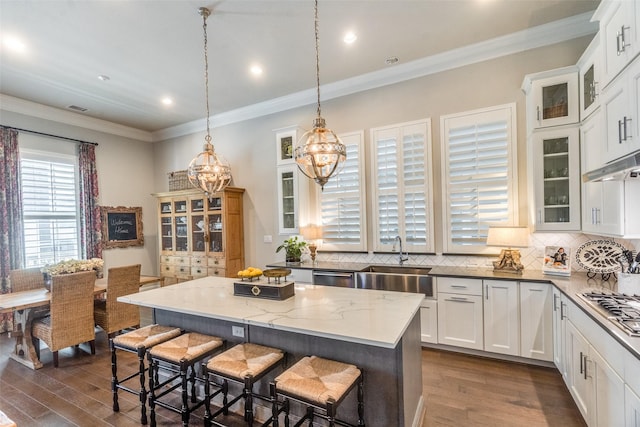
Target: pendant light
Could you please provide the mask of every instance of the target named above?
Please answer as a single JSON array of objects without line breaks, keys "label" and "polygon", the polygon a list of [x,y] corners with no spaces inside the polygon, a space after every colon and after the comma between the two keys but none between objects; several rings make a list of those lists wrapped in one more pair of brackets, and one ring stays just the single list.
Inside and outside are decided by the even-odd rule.
[{"label": "pendant light", "polygon": [[333,131],[326,127],[325,119],[321,116],[320,93],[320,79],[318,37],[318,0],[315,0],[315,41],[316,63],[317,109],[317,116],[313,123],[313,129],[302,135],[295,148],[294,153],[295,160],[301,172],[321,186],[322,190],[329,179],[337,174],[344,165],[346,158],[346,147]]},{"label": "pendant light", "polygon": [[204,43],[205,83],[206,113],[206,134],[204,147],[202,152],[195,157],[190,163],[187,171],[189,180],[192,185],[204,191],[209,196],[222,190],[230,184],[232,178],[230,166],[222,157],[217,155],[211,142],[210,127],[209,94],[208,69],[207,36],[207,19],[210,14],[210,10],[204,7],[200,7],[198,12],[203,18]]}]

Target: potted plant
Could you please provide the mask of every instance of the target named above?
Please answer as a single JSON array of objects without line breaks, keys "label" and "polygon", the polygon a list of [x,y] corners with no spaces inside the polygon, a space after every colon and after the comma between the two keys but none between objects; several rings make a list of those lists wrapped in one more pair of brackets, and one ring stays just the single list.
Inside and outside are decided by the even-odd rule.
[{"label": "potted plant", "polygon": [[276,250],[276,252],[280,252],[283,248],[285,250],[286,258],[286,263],[290,264],[295,263],[300,263],[303,249],[307,247],[307,242],[303,240],[298,238],[296,235],[285,240]]}]

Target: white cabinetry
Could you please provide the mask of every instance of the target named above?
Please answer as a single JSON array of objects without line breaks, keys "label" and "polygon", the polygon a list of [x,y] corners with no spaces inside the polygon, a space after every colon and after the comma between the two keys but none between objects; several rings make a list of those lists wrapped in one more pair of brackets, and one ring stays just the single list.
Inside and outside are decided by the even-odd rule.
[{"label": "white cabinetry", "polygon": [[483,321],[482,281],[476,279],[454,278],[438,278],[437,284],[438,288],[438,343],[480,350],[484,349]]},{"label": "white cabinetry", "polygon": [[625,427],[640,427],[640,397],[629,388],[629,386],[625,386],[625,421],[626,419]]},{"label": "white cabinetry", "polygon": [[566,296],[560,292],[557,288],[553,287],[553,337],[554,341],[553,354],[554,352],[553,360],[555,365],[558,369],[566,383],[568,382],[567,377],[566,346],[566,331],[567,317]]},{"label": "white cabinetry", "polygon": [[496,353],[505,354],[516,356],[519,355],[519,309],[518,282],[512,281],[484,280],[484,350]]},{"label": "white cabinetry", "polygon": [[[589,233],[611,235],[622,235],[624,222],[623,197],[624,182],[620,181],[599,181],[597,182],[583,182],[582,187],[582,230]],[[581,159],[583,172],[589,171],[599,168],[602,164],[602,146],[604,138],[601,112],[597,111],[582,124],[580,130]]]},{"label": "white cabinetry", "polygon": [[599,105],[599,94],[601,90],[602,54],[602,50],[600,47],[600,39],[599,34],[596,34],[588,47],[578,61],[580,90],[580,119],[584,120],[596,110]]},{"label": "white cabinetry", "polygon": [[640,101],[640,59],[636,59],[628,68],[609,85],[603,93],[602,104],[605,126],[605,132],[604,163],[623,157],[628,154],[640,149],[640,138],[638,132],[640,128],[637,122],[638,114],[638,105]]},{"label": "white cabinetry", "polygon": [[533,177],[536,231],[567,231],[580,229],[580,185],[579,132],[577,126],[565,127],[535,131],[531,137],[533,161]]},{"label": "white cabinetry", "polygon": [[572,66],[554,70],[547,71],[526,76],[522,88],[527,96],[528,125],[531,129],[577,123],[579,119],[579,96],[577,67]]},{"label": "white cabinetry", "polygon": [[593,389],[589,383],[587,373],[586,367],[589,349],[589,343],[570,321],[566,325],[566,331],[567,371],[567,385],[581,414],[588,424],[591,417],[591,413],[593,409]]},{"label": "white cabinetry", "polygon": [[519,286],[520,328],[520,347],[519,356],[546,361],[552,361],[554,357],[553,346],[553,331],[552,292],[552,285],[546,283],[520,282]]},{"label": "white cabinetry", "polygon": [[603,0],[594,15],[593,20],[599,21],[601,43],[603,54],[603,84],[607,84],[639,53],[637,24],[638,22],[636,1],[627,0]]},{"label": "white cabinetry", "polygon": [[593,397],[595,405],[595,412],[593,412],[590,426],[598,427],[621,426],[625,426],[625,416],[624,412],[625,398],[625,390],[624,381],[598,352],[591,346],[585,368],[588,381],[592,381]]},{"label": "white cabinetry", "polygon": [[437,301],[432,299],[424,299],[421,306],[421,342],[430,343],[438,343],[438,329],[437,306]]}]

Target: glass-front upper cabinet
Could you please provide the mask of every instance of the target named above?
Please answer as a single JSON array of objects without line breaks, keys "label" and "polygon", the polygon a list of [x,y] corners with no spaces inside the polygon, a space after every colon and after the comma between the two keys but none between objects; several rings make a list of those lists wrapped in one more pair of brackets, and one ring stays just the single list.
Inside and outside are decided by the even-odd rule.
[{"label": "glass-front upper cabinet", "polygon": [[206,250],[206,243],[207,237],[204,210],[205,198],[194,198],[189,200],[190,210],[190,223],[192,252],[200,252],[204,253]]},{"label": "glass-front upper cabinet", "polygon": [[563,231],[580,230],[580,185],[579,148],[579,132],[577,127],[567,127],[560,129],[555,129],[535,132],[532,138],[534,157],[534,169],[535,217],[536,231]]},{"label": "glass-front upper cabinet", "polygon": [[566,67],[561,69],[553,70],[526,76],[523,85],[523,89],[527,95],[529,122],[532,129],[576,123],[579,121],[579,102],[578,75],[576,67]]},{"label": "glass-front upper cabinet", "polygon": [[580,120],[583,121],[599,106],[599,93],[601,89],[601,81],[600,76],[602,64],[599,34],[596,34],[592,41],[578,61],[580,89],[581,96],[580,103]]},{"label": "glass-front upper cabinet", "polygon": [[207,225],[209,232],[209,252],[224,252],[223,241],[224,243],[223,234],[224,231],[223,226],[222,199],[221,196],[214,196],[208,200],[207,209]]}]

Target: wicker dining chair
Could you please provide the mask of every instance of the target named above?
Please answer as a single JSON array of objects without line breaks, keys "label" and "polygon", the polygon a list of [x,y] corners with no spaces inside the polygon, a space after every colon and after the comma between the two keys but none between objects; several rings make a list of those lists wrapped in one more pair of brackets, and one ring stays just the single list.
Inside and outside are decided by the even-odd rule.
[{"label": "wicker dining chair", "polygon": [[138,306],[116,301],[118,297],[139,292],[140,282],[140,276],[141,264],[136,265],[110,268],[108,271],[106,300],[94,300],[94,314],[95,324],[103,329],[107,334],[109,338],[113,337],[115,333],[124,329],[132,327],[138,327],[140,324],[140,311]]},{"label": "wicker dining chair", "polygon": [[[9,281],[11,289],[11,292],[19,292],[38,289],[44,289],[44,276],[39,267],[34,268],[9,270]],[[49,307],[35,307],[32,312],[32,317],[35,318],[42,317],[48,315],[49,311]]]},{"label": "wicker dining chair", "polygon": [[45,317],[34,320],[32,326],[32,335],[38,357],[40,352],[40,340],[44,341],[53,354],[54,367],[58,367],[58,350],[77,345],[88,341],[91,349],[91,354],[95,354],[95,339],[93,311],[94,287],[96,279],[95,271],[88,271],[79,273],[56,275],[52,276],[50,307],[50,315]]},{"label": "wicker dining chair", "polygon": [[44,288],[44,278],[40,268],[21,269],[11,270],[9,273],[9,280],[12,292],[18,292],[37,289]]}]

